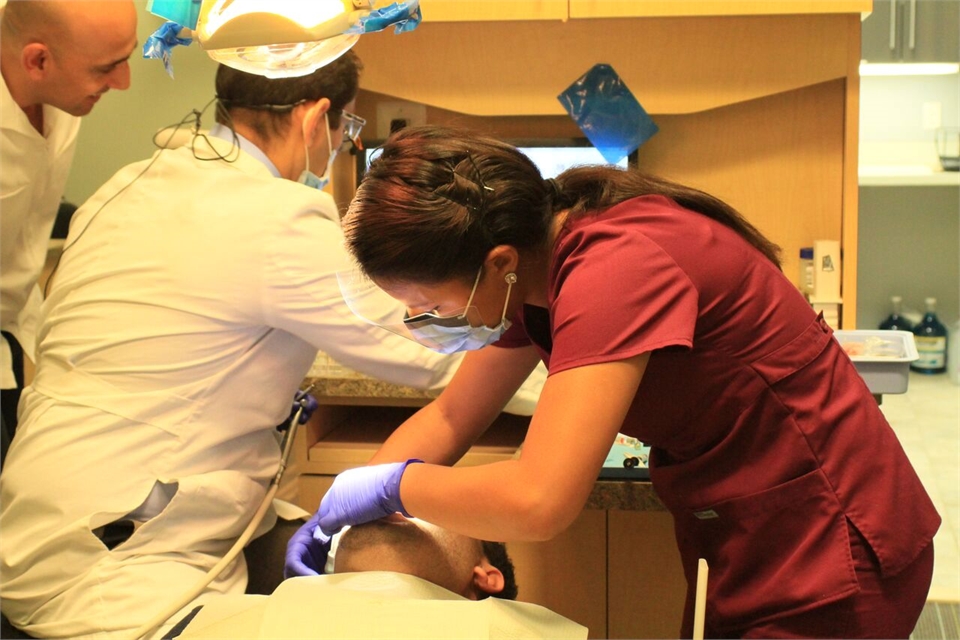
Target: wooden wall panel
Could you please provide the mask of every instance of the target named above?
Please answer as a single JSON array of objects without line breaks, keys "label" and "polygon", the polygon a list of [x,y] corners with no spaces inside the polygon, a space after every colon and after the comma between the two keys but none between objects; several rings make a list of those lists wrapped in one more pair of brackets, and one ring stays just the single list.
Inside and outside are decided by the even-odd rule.
[{"label": "wooden wall panel", "polygon": [[606,511],[585,509],[568,529],[552,540],[544,542],[508,542],[507,546],[515,565],[519,590],[518,600],[538,604],[589,628],[589,638],[607,638],[607,594]]},{"label": "wooden wall panel", "polygon": [[610,511],[608,518],[608,565],[609,601],[608,638],[678,638],[681,625],[686,584],[675,539],[672,516],[666,512]]},{"label": "wooden wall panel", "polygon": [[640,168],[713,194],[735,207],[766,235],[783,247],[783,271],[795,284],[799,279],[798,248],[812,245],[815,239],[841,239],[843,200],[844,118],[844,81],[839,80],[696,114],[654,117],[661,130],[639,149]]}]

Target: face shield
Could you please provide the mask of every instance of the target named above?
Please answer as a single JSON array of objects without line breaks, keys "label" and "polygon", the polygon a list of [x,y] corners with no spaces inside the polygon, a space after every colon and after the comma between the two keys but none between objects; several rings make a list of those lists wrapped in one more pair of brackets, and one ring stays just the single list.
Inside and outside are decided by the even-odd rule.
[{"label": "face shield", "polygon": [[478,273],[469,297],[465,306],[451,313],[441,315],[433,312],[425,312],[410,316],[406,308],[399,302],[391,297],[358,269],[338,272],[338,280],[343,298],[353,313],[365,321],[438,352],[448,354],[461,351],[476,350],[496,341],[511,324],[504,318],[511,288],[515,278],[508,280],[507,298],[500,323],[495,327],[486,326],[478,309],[472,303],[482,272],[482,268]]},{"label": "face shield", "polygon": [[344,139],[349,141],[359,150],[363,150],[363,146],[360,137],[361,130],[366,124],[366,120],[359,116],[343,109],[339,109],[339,113],[341,118],[341,124],[344,134]]}]

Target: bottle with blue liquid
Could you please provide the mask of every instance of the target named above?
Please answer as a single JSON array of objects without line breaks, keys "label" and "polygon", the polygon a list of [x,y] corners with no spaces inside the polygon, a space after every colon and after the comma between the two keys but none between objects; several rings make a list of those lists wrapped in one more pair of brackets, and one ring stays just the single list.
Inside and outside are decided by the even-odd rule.
[{"label": "bottle with blue liquid", "polygon": [[910,365],[911,369],[920,373],[931,374],[942,373],[946,371],[947,335],[946,327],[940,322],[935,313],[936,298],[925,298],[926,312],[921,321],[913,330],[914,336],[919,358]]},{"label": "bottle with blue liquid", "polygon": [[889,316],[881,322],[878,328],[882,330],[890,330],[913,331],[913,326],[911,322],[902,316],[902,296],[891,296],[891,312]]}]

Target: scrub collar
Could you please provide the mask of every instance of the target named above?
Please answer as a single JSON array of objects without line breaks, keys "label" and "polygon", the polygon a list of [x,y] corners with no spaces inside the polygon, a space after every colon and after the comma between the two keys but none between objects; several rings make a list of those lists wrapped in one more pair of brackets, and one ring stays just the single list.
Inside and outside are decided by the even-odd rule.
[{"label": "scrub collar", "polygon": [[230,128],[218,123],[210,129],[207,135],[215,137],[231,143],[235,140],[239,141],[240,150],[252,156],[265,165],[274,177],[281,178],[280,173],[272,162],[256,145],[256,144],[238,133],[233,132]]}]

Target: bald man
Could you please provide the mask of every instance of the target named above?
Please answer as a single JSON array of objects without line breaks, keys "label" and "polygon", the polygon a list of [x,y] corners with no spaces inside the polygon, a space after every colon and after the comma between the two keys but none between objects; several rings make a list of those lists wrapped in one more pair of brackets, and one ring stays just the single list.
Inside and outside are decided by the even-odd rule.
[{"label": "bald man", "polygon": [[390,571],[412,575],[433,583],[468,599],[477,600],[492,596],[511,600],[516,598],[518,592],[512,563],[502,543],[482,541],[455,533],[419,519],[397,515],[346,528],[334,537],[331,554],[333,573],[372,571]]},{"label": "bald man", "polygon": [[136,46],[137,12],[132,0],[11,0],[0,8],[0,69],[4,82],[0,101],[0,328],[4,340],[0,340],[0,413],[3,421],[0,465],[16,424],[16,410],[23,381],[23,357],[33,360],[37,317],[42,296],[37,285],[45,261],[48,244],[73,157],[80,116],[88,115],[104,93],[111,89],[127,89],[130,83],[129,58]]}]

